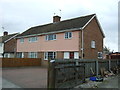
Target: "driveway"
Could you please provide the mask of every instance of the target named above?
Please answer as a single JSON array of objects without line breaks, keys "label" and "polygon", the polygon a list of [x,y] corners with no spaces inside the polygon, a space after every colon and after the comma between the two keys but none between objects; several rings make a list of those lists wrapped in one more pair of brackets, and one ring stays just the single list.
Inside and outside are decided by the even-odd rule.
[{"label": "driveway", "polygon": [[[2,71],[2,77],[7,80],[16,85],[17,85],[22,88],[46,88],[47,86],[47,70],[46,68],[38,67],[22,67],[20,68],[3,68]],[[4,87],[6,86],[4,85],[3,85]]]}]

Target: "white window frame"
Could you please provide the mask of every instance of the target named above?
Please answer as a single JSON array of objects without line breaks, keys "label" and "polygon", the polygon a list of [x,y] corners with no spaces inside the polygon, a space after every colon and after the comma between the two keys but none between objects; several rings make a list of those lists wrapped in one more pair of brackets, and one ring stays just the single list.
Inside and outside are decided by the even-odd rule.
[{"label": "white window frame", "polygon": [[[44,60],[48,60],[49,54],[50,53],[52,53],[50,52],[44,52]],[[56,54],[57,56],[56,52],[52,52],[53,53],[53,54],[52,58],[56,58]]]},{"label": "white window frame", "polygon": [[36,52],[28,52],[28,58],[37,58],[38,57],[38,53]]},{"label": "white window frame", "polygon": [[55,40],[56,40],[57,36],[56,34],[48,34],[50,35],[46,35],[45,38],[46,41]]},{"label": "white window frame", "polygon": [[20,38],[20,43],[24,43],[24,38]]},{"label": "white window frame", "polygon": [[37,42],[38,38],[39,37],[30,37],[29,40],[29,42]]},{"label": "white window frame", "polygon": [[[98,52],[98,58],[98,59],[102,59],[103,57],[103,53],[102,52]],[[102,55],[99,56],[100,53]]]},{"label": "white window frame", "polygon": [[74,52],[74,59],[79,59],[79,52]]},{"label": "white window frame", "polygon": [[92,40],[91,43],[91,48],[96,48],[96,44],[95,40]]},{"label": "white window frame", "polygon": [[22,51],[22,55],[21,58],[24,58],[24,53]]},{"label": "white window frame", "polygon": [[17,54],[17,58],[24,58],[24,53],[22,52],[18,52]]},{"label": "white window frame", "polygon": [[70,59],[70,52],[64,52],[64,59]]},{"label": "white window frame", "polygon": [[48,52],[44,52],[44,60],[48,60]]},{"label": "white window frame", "polygon": [[5,53],[4,56],[6,58],[10,58],[10,53]]},{"label": "white window frame", "polygon": [[[72,36],[72,32],[65,32],[64,37],[66,39],[71,39],[73,35]],[[71,35],[71,36],[70,37],[70,35]]]}]

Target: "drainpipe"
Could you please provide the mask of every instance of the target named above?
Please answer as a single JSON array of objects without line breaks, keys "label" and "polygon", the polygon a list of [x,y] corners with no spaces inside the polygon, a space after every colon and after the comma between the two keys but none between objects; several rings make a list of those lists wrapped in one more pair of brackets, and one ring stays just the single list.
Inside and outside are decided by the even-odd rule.
[{"label": "drainpipe", "polygon": [[81,47],[82,52],[82,56],[81,56],[83,60],[84,56],[83,58],[84,50],[84,33],[82,29],[82,49]]}]

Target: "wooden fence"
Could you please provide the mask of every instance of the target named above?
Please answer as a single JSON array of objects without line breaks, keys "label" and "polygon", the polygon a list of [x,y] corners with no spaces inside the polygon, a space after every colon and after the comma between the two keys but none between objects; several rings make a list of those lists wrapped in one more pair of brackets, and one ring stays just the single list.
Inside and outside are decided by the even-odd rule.
[{"label": "wooden fence", "polygon": [[93,73],[90,72],[93,71],[94,73],[95,76],[96,74],[96,76],[100,74],[101,74],[101,68],[103,68],[108,71],[109,71],[114,68],[118,66],[119,64],[120,66],[120,60],[116,59],[112,60],[91,60],[87,59],[89,60],[80,60],[80,62],[85,64],[85,77],[89,77],[93,75]]},{"label": "wooden fence", "polygon": [[85,76],[84,78],[85,74],[85,68],[84,64],[78,64],[79,62],[74,61],[76,60],[69,61],[61,60],[63,61],[55,60],[54,61],[50,61],[48,71],[48,88],[71,88],[77,85],[79,85],[79,84],[84,82],[85,80]]},{"label": "wooden fence", "polygon": [[89,60],[83,59],[85,60],[52,60],[49,62],[48,73],[48,88],[72,88],[78,85],[79,84],[84,82],[86,77],[95,76],[99,75],[100,73],[101,68],[106,68],[104,69],[109,70],[115,67],[120,66],[120,60]]},{"label": "wooden fence", "polygon": [[18,67],[31,66],[40,66],[41,64],[41,59],[39,58],[3,58],[2,61],[2,67]]}]

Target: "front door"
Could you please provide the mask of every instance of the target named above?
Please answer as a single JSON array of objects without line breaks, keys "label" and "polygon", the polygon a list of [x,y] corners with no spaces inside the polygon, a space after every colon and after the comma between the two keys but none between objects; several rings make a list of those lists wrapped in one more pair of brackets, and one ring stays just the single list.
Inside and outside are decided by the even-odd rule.
[{"label": "front door", "polygon": [[74,52],[70,52],[70,53],[69,56],[70,54],[70,59],[74,59]]}]

